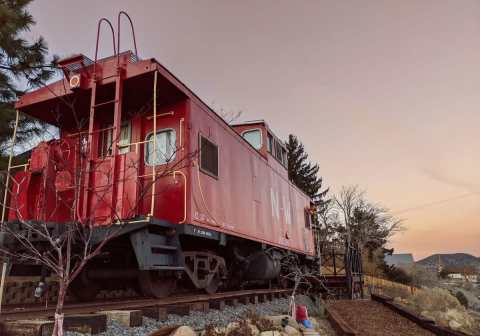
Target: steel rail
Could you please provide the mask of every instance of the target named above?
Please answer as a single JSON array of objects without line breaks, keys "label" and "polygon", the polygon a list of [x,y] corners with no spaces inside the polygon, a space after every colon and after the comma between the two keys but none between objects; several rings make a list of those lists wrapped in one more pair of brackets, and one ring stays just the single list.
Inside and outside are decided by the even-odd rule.
[{"label": "steel rail", "polygon": [[[290,294],[292,289],[258,289],[254,290],[233,291],[213,294],[197,294],[186,296],[163,298],[165,299],[152,299],[154,298],[128,300],[81,303],[74,303],[65,305],[64,310],[64,315],[82,314],[86,314],[109,310],[132,310],[145,308],[174,306],[183,305],[201,302],[209,302],[236,299],[258,295],[279,294]],[[55,312],[55,304],[47,308],[42,304],[37,306],[29,305],[29,308],[14,307],[4,306],[5,309],[0,316],[0,321],[5,320],[16,320],[30,318],[52,317]]]}]

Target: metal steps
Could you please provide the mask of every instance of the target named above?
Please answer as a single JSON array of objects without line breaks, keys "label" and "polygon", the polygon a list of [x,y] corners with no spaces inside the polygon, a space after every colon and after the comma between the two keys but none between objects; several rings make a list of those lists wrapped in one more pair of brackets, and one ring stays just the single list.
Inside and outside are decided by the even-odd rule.
[{"label": "metal steps", "polygon": [[159,270],[180,271],[184,270],[184,264],[180,246],[177,235],[170,236],[149,232],[147,227],[130,235],[130,239],[136,255],[138,264],[140,270]]}]

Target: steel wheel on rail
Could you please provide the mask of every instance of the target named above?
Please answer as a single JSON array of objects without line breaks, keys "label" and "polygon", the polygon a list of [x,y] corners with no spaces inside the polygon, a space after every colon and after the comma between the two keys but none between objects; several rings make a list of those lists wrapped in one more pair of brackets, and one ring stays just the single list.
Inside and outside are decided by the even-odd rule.
[{"label": "steel wheel on rail", "polygon": [[87,279],[87,273],[86,269],[80,273],[72,282],[70,286],[71,292],[78,301],[85,302],[91,301],[95,300],[97,296],[100,291],[100,285],[94,281]]},{"label": "steel wheel on rail", "polygon": [[177,283],[177,279],[173,277],[162,277],[158,271],[141,271],[138,279],[140,289],[143,295],[156,298],[163,298],[167,297],[175,291]]},{"label": "steel wheel on rail", "polygon": [[213,294],[217,292],[219,288],[222,283],[222,279],[221,279],[219,274],[217,272],[212,279],[209,282],[205,288],[205,291],[209,294]]}]

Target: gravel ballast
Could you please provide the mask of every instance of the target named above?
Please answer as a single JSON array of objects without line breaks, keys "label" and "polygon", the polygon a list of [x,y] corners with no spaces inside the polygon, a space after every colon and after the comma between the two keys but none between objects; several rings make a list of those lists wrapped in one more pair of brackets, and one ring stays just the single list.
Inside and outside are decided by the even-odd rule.
[{"label": "gravel ballast", "polygon": [[[283,298],[263,303],[243,305],[239,305],[235,307],[227,306],[222,311],[211,309],[207,312],[201,312],[193,311],[190,315],[184,316],[169,314],[167,321],[158,321],[144,317],[143,320],[143,326],[140,327],[128,328],[121,326],[114,322],[108,324],[107,331],[99,334],[99,336],[145,336],[156,330],[160,327],[170,325],[184,325],[189,326],[195,330],[202,330],[208,325],[212,324],[218,326],[226,326],[228,323],[242,319],[249,311],[255,311],[259,316],[268,315],[275,315],[284,314],[288,311],[289,303],[289,298]],[[65,336],[84,336],[85,334],[74,332],[66,332]]]}]

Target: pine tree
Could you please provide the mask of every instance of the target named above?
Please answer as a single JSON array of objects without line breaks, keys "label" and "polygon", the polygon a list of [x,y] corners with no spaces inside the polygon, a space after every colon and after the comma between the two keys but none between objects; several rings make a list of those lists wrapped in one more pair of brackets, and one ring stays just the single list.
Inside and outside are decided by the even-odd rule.
[{"label": "pine tree", "polygon": [[287,144],[288,158],[288,174],[289,178],[295,185],[306,193],[320,210],[325,202],[325,197],[328,191],[328,189],[321,191],[323,180],[322,178],[318,176],[319,168],[319,164],[313,164],[308,161],[308,155],[305,151],[303,144],[298,139],[295,135],[290,134]]},{"label": "pine tree", "polygon": [[[54,74],[56,57],[50,62],[46,60],[48,52],[45,41],[41,37],[32,42],[25,40],[22,35],[30,30],[35,23],[32,16],[28,12],[26,8],[32,0],[0,0],[0,156],[5,155],[5,151],[13,131],[15,116],[14,103],[27,89],[44,84]],[[24,115],[21,115],[17,135],[17,143],[22,143],[41,133],[44,129],[44,125]],[[21,88],[22,84],[26,88]]]}]

